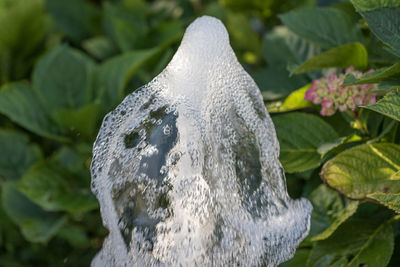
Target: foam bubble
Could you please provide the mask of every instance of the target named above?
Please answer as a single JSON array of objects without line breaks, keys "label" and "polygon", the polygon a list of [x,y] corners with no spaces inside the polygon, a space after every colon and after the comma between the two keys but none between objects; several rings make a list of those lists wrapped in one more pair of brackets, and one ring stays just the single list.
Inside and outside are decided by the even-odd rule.
[{"label": "foam bubble", "polygon": [[103,222],[110,232],[103,245],[102,249],[92,262],[92,266],[262,266],[275,266],[291,257],[299,243],[309,232],[311,205],[306,199],[293,200],[287,195],[284,172],[279,161],[279,146],[274,127],[256,84],[238,62],[230,45],[227,31],[221,22],[214,18],[205,16],[195,20],[187,29],[177,52],[167,67],[148,84],[131,94],[113,111],[106,116],[94,146],[92,167],[92,189],[100,203]]}]

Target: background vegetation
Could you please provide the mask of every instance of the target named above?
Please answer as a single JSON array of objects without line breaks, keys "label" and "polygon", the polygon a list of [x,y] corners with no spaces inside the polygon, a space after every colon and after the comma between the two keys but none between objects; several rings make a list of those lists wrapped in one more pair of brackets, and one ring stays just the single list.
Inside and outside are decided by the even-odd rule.
[{"label": "background vegetation", "polygon": [[[287,173],[288,190],[292,197],[307,197],[314,205],[310,235],[301,245],[294,258],[282,266],[400,266],[400,226],[399,221],[400,203],[400,95],[400,2],[395,0],[320,1],[312,0],[251,0],[193,1],[95,0],[0,0],[0,259],[0,266],[87,266],[100,247],[107,232],[102,226],[98,204],[90,190],[90,174],[91,148],[104,115],[111,110],[129,93],[148,82],[164,68],[176,50],[186,26],[200,15],[207,14],[220,18],[228,29],[233,47],[241,63],[257,82],[274,121],[281,146],[281,161]],[[364,72],[374,67],[375,72],[362,75],[342,75],[341,85],[353,86],[366,83],[378,84],[373,92],[379,102],[367,107],[363,106],[326,116],[319,115],[322,106],[303,99],[312,81],[336,73],[341,74],[349,65]]]}]

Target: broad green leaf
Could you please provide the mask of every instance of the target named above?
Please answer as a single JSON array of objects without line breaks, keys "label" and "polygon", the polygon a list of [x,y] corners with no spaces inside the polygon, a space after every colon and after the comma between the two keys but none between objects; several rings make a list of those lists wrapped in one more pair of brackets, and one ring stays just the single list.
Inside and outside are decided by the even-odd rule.
[{"label": "broad green leaf", "polygon": [[125,0],[117,4],[106,2],[104,4],[104,18],[103,25],[107,36],[118,46],[121,51],[125,52],[140,48],[139,44],[142,38],[144,38],[148,30],[148,26],[146,21],[147,7],[141,0],[129,1]]},{"label": "broad green leaf", "polygon": [[283,263],[278,266],[281,267],[295,267],[306,266],[307,260],[309,256],[310,252],[310,250],[308,249],[297,249],[296,253],[293,258],[288,261]]},{"label": "broad green leaf", "polygon": [[315,115],[300,113],[290,113],[290,114],[272,117],[275,126],[281,149],[280,160],[286,172],[300,172],[315,168],[319,166],[322,160],[321,155],[318,151],[319,147],[325,144],[334,142],[339,138],[337,134],[331,126]]},{"label": "broad green leaf", "polygon": [[398,121],[400,121],[400,95],[396,94],[388,94],[385,96],[380,100],[376,103],[372,105],[363,107],[364,108],[369,109],[382,114]]},{"label": "broad green leaf", "polygon": [[[14,230],[13,227],[15,225],[10,225],[13,224],[9,219],[5,213],[4,209],[3,208],[1,204],[0,206],[0,247],[4,246],[5,242],[6,244],[7,235]],[[2,264],[2,260],[0,255],[0,264]],[[1,197],[1,189],[0,191],[0,199]],[[11,232],[10,230],[11,228]]]},{"label": "broad green leaf", "polygon": [[92,103],[77,109],[58,109],[53,112],[53,117],[55,120],[65,132],[69,131],[78,135],[82,134],[86,137],[91,137],[98,124],[101,113],[101,104]]},{"label": "broad green leaf", "polygon": [[368,143],[373,143],[385,138],[397,124],[396,121],[379,113],[366,109],[362,109],[360,113],[360,120],[366,127],[369,136],[374,138],[368,140]]},{"label": "broad green leaf", "polygon": [[30,144],[27,136],[21,133],[8,131],[0,130],[0,150],[3,156],[0,159],[0,180],[6,180],[15,181],[19,179],[22,175],[33,163],[37,161],[42,157],[40,149],[37,145]]},{"label": "broad green leaf", "polygon": [[366,144],[354,147],[339,154],[334,158],[326,163],[323,167],[321,173],[321,178],[331,187],[348,197],[354,199],[364,199],[368,194],[375,193],[396,193],[400,192],[400,146],[389,143],[375,143],[373,144]]},{"label": "broad green leaf", "polygon": [[369,11],[380,8],[386,7],[391,8],[400,6],[400,2],[397,0],[351,0],[351,2],[358,11]]},{"label": "broad green leaf", "polygon": [[[290,76],[290,70],[296,67],[309,58],[320,53],[322,49],[305,39],[293,33],[286,26],[278,26],[273,29],[274,30],[266,35],[265,36],[263,44],[264,56],[268,64],[268,68],[274,69],[278,68],[280,71],[285,73],[285,75]],[[298,76],[295,78],[309,81],[320,76],[318,73],[308,73],[305,75],[296,75]],[[306,83],[304,83],[299,86],[302,86]]]},{"label": "broad green leaf", "polygon": [[82,249],[88,247],[90,244],[90,240],[86,231],[87,231],[84,227],[76,225],[66,225],[57,233],[57,237],[59,237],[68,241],[73,247]]},{"label": "broad green leaf", "polygon": [[348,118],[348,114],[347,114],[340,112],[336,112],[334,115],[330,116],[325,116],[321,117],[325,121],[332,126],[339,135],[341,137],[347,137],[352,135],[355,134],[355,130],[350,126],[351,119]]},{"label": "broad green leaf", "polygon": [[78,108],[88,103],[92,97],[92,71],[94,67],[94,62],[84,54],[65,45],[61,45],[54,48],[41,59],[35,67],[33,75],[33,88],[45,107],[50,111],[57,109],[68,108]]},{"label": "broad green leaf", "polygon": [[395,78],[382,81],[379,83],[378,88],[381,90],[389,90],[400,89],[400,76],[399,78]]},{"label": "broad green leaf", "polygon": [[96,58],[96,59],[103,60],[115,54],[116,53],[116,49],[112,43],[111,44],[110,40],[103,36],[98,36],[85,40],[82,44],[83,48],[92,56]]},{"label": "broad green leaf", "polygon": [[297,89],[309,83],[313,77],[310,72],[305,75],[290,76],[289,68],[300,64],[308,58],[316,54],[320,53],[320,49],[306,40],[293,33],[283,26],[279,26],[274,28],[272,32],[267,34],[263,41],[264,58],[268,62],[269,66],[254,73],[253,76],[262,92],[264,98],[268,100],[274,100],[288,95]]},{"label": "broad green leaf", "polygon": [[309,83],[309,79],[308,79],[302,75],[298,75],[289,77],[289,73],[285,68],[281,67],[267,67],[257,72],[252,75],[260,89],[265,100],[273,100],[278,99],[284,97],[288,95],[297,89]]},{"label": "broad green leaf", "polygon": [[[383,140],[387,142],[395,142],[396,136],[397,131],[399,124],[398,122],[387,117],[383,119],[381,131],[376,133],[376,137],[370,140],[369,142],[372,143],[381,140]],[[370,123],[373,124],[373,122]]]},{"label": "broad green leaf", "polygon": [[394,8],[394,2],[387,3],[380,3],[379,5],[384,7],[380,8],[374,9],[370,11],[359,11],[359,13],[363,15],[373,33],[388,46],[388,51],[400,57],[400,8],[400,4],[396,3]]},{"label": "broad green leaf", "polygon": [[378,227],[371,235],[355,256],[354,256],[347,266],[352,267],[357,267],[361,265],[374,266],[386,266],[390,259],[394,246],[393,230],[391,225],[389,223],[385,223]]},{"label": "broad green leaf", "polygon": [[[394,249],[392,256],[388,265],[386,266],[389,267],[396,267],[400,266],[400,237],[398,234],[395,238],[395,242]],[[398,229],[399,222],[398,221],[394,224],[397,225],[397,229]],[[396,229],[396,226],[395,226],[392,228]]]},{"label": "broad green leaf", "polygon": [[163,21],[163,22],[151,28],[143,39],[139,41],[138,45],[142,48],[150,48],[157,47],[168,48],[174,43],[178,41],[182,38],[183,34],[183,23],[179,20],[174,20],[167,22]]},{"label": "broad green leaf", "polygon": [[281,105],[277,106],[270,106],[272,107],[267,106],[270,113],[279,112],[284,112],[296,110],[313,106],[311,102],[306,100],[304,100],[305,94],[306,91],[310,88],[311,84],[309,84],[291,93],[284,101]]},{"label": "broad green leaf", "polygon": [[108,110],[120,102],[124,96],[124,90],[129,81],[136,71],[160,52],[159,48],[135,51],[134,51],[117,56],[106,61],[97,68],[96,73],[96,87],[99,92],[101,92],[101,104]]},{"label": "broad green leaf", "polygon": [[368,58],[369,64],[375,66],[385,66],[393,64],[397,62],[398,58],[388,51],[387,47],[384,44],[378,37],[372,34],[370,34],[368,44],[367,42]]},{"label": "broad green leaf", "polygon": [[[386,222],[379,225],[367,219],[352,219],[347,221],[334,232],[332,236],[325,240],[319,241],[315,244],[308,260],[307,266],[368,266],[385,267],[388,263],[392,255],[394,244],[393,239],[393,232],[391,224]],[[349,258],[352,260],[347,262]]]},{"label": "broad green leaf", "polygon": [[81,41],[92,33],[98,31],[100,27],[100,12],[94,6],[83,0],[45,0],[45,4],[47,10],[51,16],[57,28],[68,37],[72,40],[76,42],[80,42]]},{"label": "broad green leaf", "polygon": [[47,211],[66,211],[72,213],[83,213],[97,208],[97,201],[91,193],[89,187],[85,188],[79,186],[79,177],[62,169],[63,168],[51,161],[46,162],[42,162],[34,165],[24,174],[22,178],[17,184],[17,188],[32,201]]},{"label": "broad green leaf", "polygon": [[363,68],[367,66],[368,62],[368,56],[366,48],[362,44],[357,42],[358,43],[352,43],[333,48],[325,52],[310,58],[303,63],[297,68],[294,71],[296,74],[318,69],[329,68],[346,68],[352,66],[357,69]]},{"label": "broad green leaf", "polygon": [[232,44],[235,48],[243,50],[248,52],[252,52],[256,56],[257,60],[261,54],[261,43],[259,37],[252,27],[249,20],[244,14],[239,13],[227,12],[227,21],[226,25],[231,39],[232,39]]},{"label": "broad green leaf", "polygon": [[[328,159],[332,152],[333,153],[339,153],[337,152],[346,149],[347,144],[345,143],[351,142],[351,139],[356,136],[355,135],[351,135],[353,136],[342,137],[332,142],[326,143],[318,147],[317,151],[321,156],[323,160]],[[357,140],[352,140],[355,141],[359,141]]]},{"label": "broad green leaf", "polygon": [[85,143],[81,143],[76,146],[76,150],[73,149],[67,146],[64,146],[59,150],[56,153],[50,160],[60,165],[59,168],[64,169],[78,176],[82,177],[83,183],[79,186],[87,188],[91,185],[89,184],[90,178],[89,166],[90,164],[90,158],[92,155],[92,146],[84,144]]},{"label": "broad green leaf", "polygon": [[322,240],[327,238],[344,222],[352,215],[356,212],[359,202],[345,199],[344,202],[338,193],[330,189],[325,185],[321,185],[313,191],[309,198],[313,206],[313,210],[311,218],[311,226],[310,235],[312,241]]},{"label": "broad green leaf", "polygon": [[15,189],[13,185],[9,183],[4,183],[2,186],[2,203],[7,215],[20,227],[22,233],[27,240],[31,242],[46,242],[59,231],[66,221],[66,217],[55,213],[46,212],[36,205]]},{"label": "broad green leaf", "polygon": [[356,78],[352,75],[350,74],[346,75],[343,84],[343,86],[362,84],[378,83],[385,80],[389,79],[389,80],[395,77],[400,74],[400,62],[388,67],[379,69],[373,72],[367,73],[358,78]]},{"label": "broad green leaf", "polygon": [[400,193],[395,194],[387,193],[375,193],[367,195],[367,198],[372,199],[391,209],[392,209],[398,213],[400,213]]},{"label": "broad green leaf", "polygon": [[300,64],[309,58],[318,54],[321,53],[321,49],[310,42],[299,36],[290,31],[287,27],[283,26],[278,26],[273,29],[274,30],[266,35],[265,36],[263,44],[264,56],[268,63],[274,68],[278,66],[287,68],[287,66],[292,65],[298,65]]},{"label": "broad green leaf", "polygon": [[[3,12],[0,13],[0,34],[1,32],[0,41],[0,51],[5,52],[18,51],[26,56],[31,53],[36,49],[38,44],[42,41],[45,33],[40,27],[46,27],[44,19],[44,13],[40,1],[34,0],[29,1],[14,1],[9,5],[5,7],[1,7]],[[29,37],[34,39],[23,43],[23,37]],[[37,36],[32,35],[36,29]],[[33,20],[28,24],[26,21]],[[23,36],[25,34],[28,36]]]},{"label": "broad green leaf", "polygon": [[23,127],[39,135],[61,141],[67,140],[66,138],[61,136],[59,131],[55,124],[45,111],[35,93],[26,83],[20,82],[5,85],[0,90],[0,112],[8,117],[13,121]]},{"label": "broad green leaf", "polygon": [[348,43],[359,42],[363,42],[363,38],[360,31],[357,26],[346,13],[338,9],[330,8],[319,8],[315,7],[313,8],[304,8],[291,11],[280,16],[283,23],[291,30],[300,36],[324,48],[331,48]]},{"label": "broad green leaf", "polygon": [[147,76],[146,79],[142,79],[143,81],[147,81],[152,79],[154,77],[161,73],[164,68],[166,67],[173,57],[174,55],[174,51],[171,47],[162,52],[161,56],[156,56],[155,59],[150,60],[152,64],[146,64],[147,69],[146,67],[145,71]]},{"label": "broad green leaf", "polygon": [[26,77],[32,66],[35,59],[42,50],[45,37],[48,29],[48,25],[42,5],[41,0],[20,1],[14,0],[5,5],[0,8],[0,83],[18,80]]}]

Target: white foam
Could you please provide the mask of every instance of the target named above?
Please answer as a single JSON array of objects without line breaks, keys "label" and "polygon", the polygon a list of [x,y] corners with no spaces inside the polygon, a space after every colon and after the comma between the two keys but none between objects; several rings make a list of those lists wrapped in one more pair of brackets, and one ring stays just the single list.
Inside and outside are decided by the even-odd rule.
[{"label": "white foam", "polygon": [[92,190],[99,200],[104,225],[111,231],[104,243],[103,248],[92,262],[92,266],[260,266],[275,266],[291,257],[299,244],[309,231],[311,205],[306,199],[292,200],[287,194],[284,173],[279,160],[279,145],[273,125],[256,84],[238,62],[230,45],[227,31],[221,22],[214,18],[205,16],[195,20],[187,29],[177,52],[167,67],[151,82],[130,95],[113,111],[106,116],[94,146],[92,167]]}]

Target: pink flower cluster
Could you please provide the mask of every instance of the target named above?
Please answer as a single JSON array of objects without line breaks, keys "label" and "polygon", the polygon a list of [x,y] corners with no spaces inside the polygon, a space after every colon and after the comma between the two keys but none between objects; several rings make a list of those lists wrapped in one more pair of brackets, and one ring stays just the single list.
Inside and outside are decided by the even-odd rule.
[{"label": "pink flower cluster", "polygon": [[[376,95],[373,90],[377,89],[377,84],[368,84],[349,86],[342,86],[345,74],[352,74],[357,78],[364,74],[360,71],[355,70],[351,67],[346,70],[344,74],[340,74],[339,76],[335,73],[326,78],[321,78],[313,81],[311,88],[305,92],[305,100],[309,100],[316,104],[321,104],[322,108],[321,109],[320,114],[324,116],[331,116],[338,110],[341,112],[348,110],[354,111],[358,106],[374,104],[376,101]],[[367,72],[374,72],[371,70]]]}]

